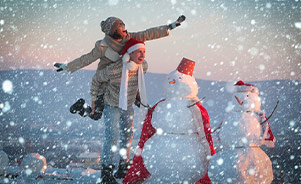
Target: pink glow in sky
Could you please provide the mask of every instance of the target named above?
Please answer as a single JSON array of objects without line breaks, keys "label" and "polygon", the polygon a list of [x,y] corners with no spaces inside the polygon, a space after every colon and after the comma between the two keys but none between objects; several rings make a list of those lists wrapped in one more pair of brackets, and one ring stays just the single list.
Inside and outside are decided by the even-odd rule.
[{"label": "pink glow in sky", "polygon": [[[67,1],[63,0],[53,1],[42,0],[30,1],[9,1],[3,0],[0,4],[1,15],[0,20],[0,66],[0,70],[23,69],[54,69],[53,62],[68,62],[88,52],[93,48],[96,41],[104,37],[99,25],[100,21],[105,19],[109,16],[116,16],[121,18],[130,32],[139,31],[152,27],[170,23],[183,13],[186,17],[186,21],[177,29],[170,31],[170,36],[162,39],[146,42],[146,59],[149,64],[149,72],[158,73],[168,73],[175,69],[183,56],[197,62],[194,73],[195,77],[210,80],[228,80],[233,81],[240,80],[261,80],[286,79],[301,80],[301,34],[300,18],[301,4],[299,0],[281,1],[219,0],[188,0],[184,1],[174,0],[163,1],[145,0],[130,0],[126,1],[114,0]],[[95,70],[99,61],[83,69]]]}]

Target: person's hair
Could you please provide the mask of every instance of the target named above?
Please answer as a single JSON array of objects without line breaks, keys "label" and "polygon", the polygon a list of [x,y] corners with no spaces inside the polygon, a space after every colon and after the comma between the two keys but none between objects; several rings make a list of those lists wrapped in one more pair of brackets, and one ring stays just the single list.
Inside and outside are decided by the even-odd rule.
[{"label": "person's hair", "polygon": [[114,39],[122,39],[122,35],[117,32],[117,31],[116,29],[112,35],[108,35],[110,36]]}]

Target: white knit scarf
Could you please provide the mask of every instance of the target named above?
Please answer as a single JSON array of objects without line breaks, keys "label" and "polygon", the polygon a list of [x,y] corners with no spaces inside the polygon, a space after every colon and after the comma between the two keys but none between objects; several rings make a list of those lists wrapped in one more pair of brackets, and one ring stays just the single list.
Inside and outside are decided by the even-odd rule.
[{"label": "white knit scarf", "polygon": [[[119,108],[121,108],[123,110],[127,110],[128,103],[126,102],[128,101],[127,99],[128,93],[127,95],[128,87],[128,72],[130,67],[131,69],[130,65],[137,64],[132,61],[128,62],[123,62],[122,75],[120,88],[119,103]],[[141,101],[142,102],[140,103],[147,104],[146,88],[145,87],[144,74],[142,64],[139,64],[138,67],[138,87]]]}]

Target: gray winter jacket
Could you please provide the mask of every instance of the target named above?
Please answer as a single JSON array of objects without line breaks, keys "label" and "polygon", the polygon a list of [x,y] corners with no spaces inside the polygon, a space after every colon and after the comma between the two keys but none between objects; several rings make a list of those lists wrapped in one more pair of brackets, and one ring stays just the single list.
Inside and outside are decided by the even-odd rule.
[{"label": "gray winter jacket", "polygon": [[[67,64],[66,69],[68,72],[72,73],[84,67],[89,65],[94,62],[98,59],[100,59],[97,70],[98,71],[104,68],[110,64],[115,62],[120,61],[120,53],[117,52],[110,47],[109,43],[108,43],[103,39],[104,40],[99,40],[95,43],[95,47],[93,48],[91,52],[87,53],[76,59],[72,61]],[[161,26],[148,29],[144,31],[133,33],[128,33],[128,35],[121,42],[125,43],[125,42],[131,38],[145,42],[146,41],[156,39],[167,36],[169,35],[168,28],[167,24],[163,26]]]}]

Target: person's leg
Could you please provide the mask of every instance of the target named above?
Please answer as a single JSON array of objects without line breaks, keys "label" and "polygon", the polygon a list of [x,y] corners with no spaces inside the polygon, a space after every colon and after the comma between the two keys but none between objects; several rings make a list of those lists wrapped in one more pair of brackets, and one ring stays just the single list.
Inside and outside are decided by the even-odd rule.
[{"label": "person's leg", "polygon": [[134,114],[134,110],[132,106],[129,106],[127,111],[121,111],[120,121],[119,126],[119,134],[120,160],[119,164],[118,169],[114,176],[117,178],[124,178],[128,169],[129,165],[130,150],[131,144],[133,137],[133,132]]},{"label": "person's leg", "polygon": [[[134,114],[134,110],[133,106],[128,106],[128,110],[126,111],[122,111],[121,113],[119,127],[119,142],[121,153],[122,158],[128,161],[129,161],[130,153],[131,141],[132,143],[133,136]],[[124,152],[125,154],[125,155],[123,154]]]},{"label": "person's leg", "polygon": [[113,175],[114,166],[113,163],[113,157],[114,153],[112,149],[114,145],[115,145],[117,150],[117,135],[118,137],[117,131],[118,131],[117,127],[117,123],[118,123],[120,118],[120,114],[118,110],[115,108],[111,106],[107,105],[105,105],[103,115],[104,113],[105,134],[104,142],[103,147],[101,158],[101,184],[118,184]]},{"label": "person's leg", "polygon": [[105,165],[108,165],[113,163],[113,153],[114,155],[112,148],[115,145],[117,149],[118,131],[117,124],[119,121],[120,117],[120,113],[118,109],[118,108],[113,107],[108,105],[105,105],[104,110],[104,114],[105,134],[104,141],[101,159],[101,163]]}]

